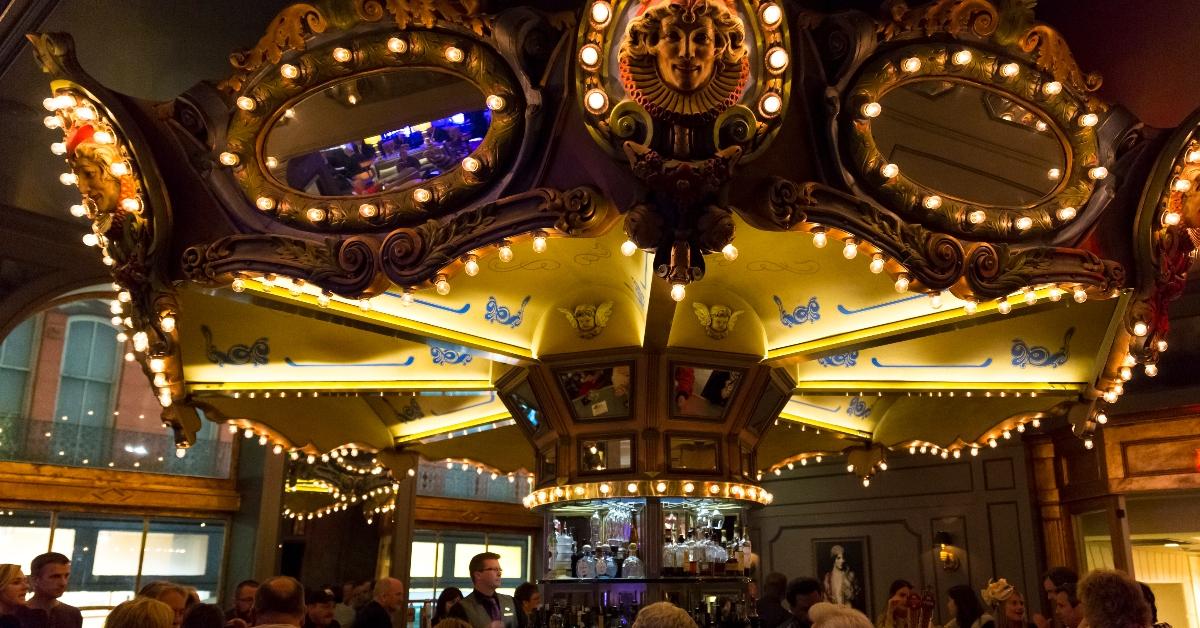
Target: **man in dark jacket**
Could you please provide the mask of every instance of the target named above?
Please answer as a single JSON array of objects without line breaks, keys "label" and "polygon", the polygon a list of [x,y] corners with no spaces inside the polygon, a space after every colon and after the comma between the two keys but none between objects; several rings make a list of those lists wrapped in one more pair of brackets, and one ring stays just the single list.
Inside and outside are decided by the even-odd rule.
[{"label": "man in dark jacket", "polygon": [[466,613],[473,628],[517,628],[516,607],[512,597],[495,592],[500,587],[502,571],[499,563],[500,555],[489,552],[484,552],[473,557],[468,565],[474,590],[458,604]]},{"label": "man in dark jacket", "polygon": [[782,603],[788,583],[786,575],[776,572],[772,572],[766,576],[763,588],[763,597],[757,601],[756,607],[762,628],[776,628],[789,619],[791,615]]},{"label": "man in dark jacket", "polygon": [[404,598],[404,585],[400,580],[393,578],[383,578],[375,584],[373,599],[359,611],[354,623],[354,628],[392,628],[392,615],[401,608]]}]

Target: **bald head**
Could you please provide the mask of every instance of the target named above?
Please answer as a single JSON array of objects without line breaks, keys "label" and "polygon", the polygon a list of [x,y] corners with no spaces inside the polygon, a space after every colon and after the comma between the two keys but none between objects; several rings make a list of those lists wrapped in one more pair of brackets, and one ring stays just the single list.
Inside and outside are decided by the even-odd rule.
[{"label": "bald head", "polygon": [[399,609],[403,603],[404,593],[404,585],[402,581],[394,578],[382,578],[376,584],[374,590],[374,600],[382,606],[390,613],[394,612]]},{"label": "bald head", "polygon": [[270,624],[284,624],[300,626],[306,613],[303,587],[296,579],[286,576],[276,576],[263,581],[255,593],[254,610],[257,625]]}]

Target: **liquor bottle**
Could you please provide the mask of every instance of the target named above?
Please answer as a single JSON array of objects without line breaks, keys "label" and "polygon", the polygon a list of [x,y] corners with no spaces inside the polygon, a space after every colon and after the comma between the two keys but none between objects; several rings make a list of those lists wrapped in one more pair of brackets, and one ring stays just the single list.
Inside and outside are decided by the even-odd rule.
[{"label": "liquor bottle", "polygon": [[[622,578],[645,578],[645,570],[644,565],[637,555],[637,551],[638,547],[636,543],[630,543],[629,548],[629,554],[622,564]],[[666,565],[664,564],[664,574],[666,571]]]},{"label": "liquor bottle", "polygon": [[752,567],[752,550],[751,541],[747,529],[743,526],[741,549],[743,565],[743,575],[750,576]]}]

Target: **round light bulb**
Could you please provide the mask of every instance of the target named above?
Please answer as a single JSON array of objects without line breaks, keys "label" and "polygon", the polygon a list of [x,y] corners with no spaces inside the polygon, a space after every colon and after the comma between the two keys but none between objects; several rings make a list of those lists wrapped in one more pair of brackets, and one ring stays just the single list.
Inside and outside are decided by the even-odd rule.
[{"label": "round light bulb", "polygon": [[1180,178],[1175,180],[1172,186],[1174,191],[1182,193],[1187,192],[1192,189],[1192,183],[1189,179]]},{"label": "round light bulb", "polygon": [[52,115],[50,116],[46,116],[43,120],[44,125],[49,129],[54,129],[61,128],[63,125],[62,119],[56,115]]},{"label": "round light bulb", "polygon": [[1179,212],[1169,211],[1163,214],[1162,223],[1168,226],[1176,226],[1181,222],[1182,216]]},{"label": "round light bulb", "polygon": [[911,73],[918,71],[921,68],[922,64],[921,60],[917,57],[907,57],[901,63],[901,68],[904,72]]},{"label": "round light bulb", "polygon": [[894,285],[896,292],[903,293],[908,291],[910,284],[910,280],[907,274],[901,272],[897,278]]},{"label": "round light bulb", "polygon": [[496,111],[502,110],[506,106],[506,101],[502,96],[496,95],[489,95],[485,100],[485,104],[489,110]]},{"label": "round light bulb", "polygon": [[1007,299],[1002,297],[998,300],[997,307],[997,311],[1003,314],[1007,314],[1011,312],[1012,306]]},{"label": "round light bulb", "polygon": [[967,314],[974,314],[977,312],[978,304],[975,300],[969,299],[965,301],[963,308]]},{"label": "round light bulb", "polygon": [[1000,66],[999,71],[1000,75],[1006,78],[1010,78],[1016,76],[1019,72],[1019,65],[1013,61]]},{"label": "round light bulb", "polygon": [[232,167],[237,165],[240,160],[237,154],[230,152],[221,152],[218,158],[219,162],[223,165]]},{"label": "round light bulb", "polygon": [[1166,351],[1168,347],[1168,342],[1165,339],[1157,341],[1156,346],[1157,350],[1161,353]]},{"label": "round light bulb", "polygon": [[476,172],[480,169],[481,163],[477,158],[471,157],[467,157],[462,160],[461,164],[464,170],[472,173]]},{"label": "round light bulb", "polygon": [[324,308],[328,307],[331,302],[331,297],[328,293],[323,293],[317,296],[317,303],[319,307]]},{"label": "round light bulb", "polygon": [[1080,116],[1078,119],[1079,124],[1084,127],[1094,127],[1099,121],[1098,115],[1094,113],[1087,113]]},{"label": "round light bulb", "polygon": [[1149,331],[1149,327],[1148,324],[1142,321],[1137,321],[1133,327],[1133,332],[1135,336],[1142,337],[1146,336]]},{"label": "round light bulb", "polygon": [[776,4],[772,3],[764,6],[761,10],[761,16],[763,24],[769,27],[773,27],[779,24],[782,19],[782,9]]},{"label": "round light bulb", "polygon": [[856,240],[850,237],[849,239],[845,240],[842,252],[845,259],[853,259],[857,256],[858,250],[858,244]]},{"label": "round light bulb", "polygon": [[597,1],[592,6],[590,13],[592,21],[601,26],[605,24],[611,19],[612,13],[611,7],[609,3],[605,1]]},{"label": "round light bulb", "polygon": [[92,121],[96,119],[97,115],[95,110],[89,106],[80,106],[82,107],[77,107],[73,110],[73,114],[78,120],[87,121]]},{"label": "round light bulb", "polygon": [[585,96],[585,106],[591,113],[599,115],[605,112],[608,106],[608,95],[602,90],[597,88],[588,91]]},{"label": "round light bulb", "polygon": [[877,102],[868,102],[860,107],[860,113],[867,118],[877,118],[882,112],[882,106]]},{"label": "round light bulb", "polygon": [[454,46],[450,46],[445,51],[445,56],[447,60],[453,63],[457,63],[462,62],[465,58],[465,54],[462,49]]},{"label": "round light bulb", "polygon": [[236,99],[236,104],[238,108],[248,112],[252,111],[256,108],[257,104],[253,98],[245,96],[241,96]]},{"label": "round light bulb", "polygon": [[370,298],[361,298],[358,302],[358,307],[364,312],[369,312],[372,308],[372,303]]},{"label": "round light bulb", "polygon": [[87,216],[87,208],[83,205],[79,204],[75,204],[70,207],[70,211],[71,215],[78,218],[82,218]]},{"label": "round light bulb", "polygon": [[473,277],[477,275],[480,269],[476,255],[467,255],[464,259],[464,272],[469,276]]},{"label": "round light bulb", "polygon": [[1123,366],[1119,369],[1118,373],[1120,377],[1123,381],[1130,381],[1132,378],[1132,369],[1128,366]]},{"label": "round light bulb", "polygon": [[274,199],[267,197],[263,196],[256,199],[256,207],[260,210],[264,211],[268,211],[274,208],[276,203]]},{"label": "round light bulb", "polygon": [[311,207],[306,212],[306,216],[310,222],[322,222],[326,217],[326,210],[320,207]]},{"label": "round light bulb", "polygon": [[73,172],[68,172],[60,174],[59,179],[60,182],[65,185],[72,185],[77,184],[78,178]]},{"label": "round light bulb", "polygon": [[943,305],[943,298],[941,292],[929,294],[929,304],[932,309],[940,309]]},{"label": "round light bulb", "polygon": [[1023,231],[1030,229],[1033,225],[1033,218],[1026,216],[1022,216],[1015,221],[1015,225],[1018,229]]},{"label": "round light bulb", "polygon": [[131,169],[128,163],[123,161],[121,162],[115,162],[110,165],[109,169],[111,174],[115,177],[121,177],[129,175],[131,171]]},{"label": "round light bulb", "polygon": [[979,224],[983,223],[986,219],[986,213],[981,210],[974,210],[968,214],[968,219],[970,223],[975,224]]},{"label": "round light bulb", "polygon": [[900,172],[899,166],[893,163],[885,163],[880,169],[880,174],[887,179],[895,178]]},{"label": "round light bulb", "polygon": [[973,57],[972,52],[966,49],[957,51],[953,54],[951,59],[953,64],[961,66],[970,63]]},{"label": "round light bulb", "polygon": [[1035,121],[1035,129],[1040,132],[1045,132],[1049,127],[1044,121],[1039,119]]},{"label": "round light bulb", "polygon": [[1063,207],[1057,210],[1056,215],[1060,221],[1069,221],[1076,217],[1077,213],[1076,208],[1068,206],[1069,207]]},{"label": "round light bulb", "polygon": [[440,273],[435,280],[435,288],[438,294],[443,295],[443,296],[449,294],[450,290],[450,284],[446,275]]},{"label": "round light bulb", "polygon": [[787,51],[780,47],[769,49],[766,59],[767,65],[770,70],[775,72],[779,72],[785,69],[789,62],[789,57]]},{"label": "round light bulb", "polygon": [[1031,289],[1026,291],[1024,297],[1025,304],[1032,305],[1037,302],[1038,298],[1036,291]]},{"label": "round light bulb", "polygon": [[333,50],[332,55],[335,60],[340,63],[345,63],[351,60],[352,56],[352,52],[348,49],[344,47],[338,47]]},{"label": "round light bulb", "polygon": [[627,241],[623,242],[620,248],[622,254],[628,257],[633,255],[638,249],[637,244],[630,240],[625,240]]},{"label": "round light bulb", "polygon": [[812,242],[814,247],[819,248],[823,248],[826,246],[828,237],[826,231],[823,229],[816,229],[812,231],[813,238]]},{"label": "round light bulb", "polygon": [[936,195],[930,195],[923,199],[922,203],[925,208],[931,210],[935,210],[941,207],[942,203],[941,197]]},{"label": "round light bulb", "polygon": [[170,315],[166,315],[161,318],[160,325],[162,330],[167,333],[170,333],[174,331],[176,327],[176,319]]},{"label": "round light bulb", "polygon": [[378,208],[376,205],[369,203],[359,205],[358,212],[361,217],[368,219],[372,218],[378,215]]},{"label": "round light bulb", "polygon": [[760,102],[760,112],[769,117],[777,115],[780,111],[782,107],[782,98],[777,94],[773,93],[769,93],[764,96]]},{"label": "round light bulb", "polygon": [[87,233],[82,237],[82,241],[85,246],[92,247],[99,245],[99,237],[94,233]]},{"label": "round light bulb", "polygon": [[280,72],[283,77],[287,79],[294,79],[298,77],[301,72],[297,66],[290,64],[284,64],[280,66]]},{"label": "round light bulb", "polygon": [[875,274],[879,274],[884,270],[885,264],[885,260],[882,254],[874,253],[869,266],[870,271]]},{"label": "round light bulb", "polygon": [[157,373],[162,373],[165,369],[165,361],[161,358],[155,358],[149,359],[149,367],[152,372]]},{"label": "round light bulb", "polygon": [[231,283],[231,289],[235,292],[240,293],[244,291],[245,287],[245,281],[240,278],[234,278]]},{"label": "round light bulb", "polygon": [[53,154],[63,156],[66,152],[66,144],[63,142],[55,142],[50,145],[50,149]]},{"label": "round light bulb", "polygon": [[727,243],[721,250],[721,252],[725,259],[729,261],[734,261],[737,259],[739,252],[735,245],[731,243]]},{"label": "round light bulb", "polygon": [[1158,373],[1158,368],[1156,364],[1152,363],[1149,363],[1144,366],[1144,371],[1147,376],[1151,377],[1155,377]]},{"label": "round light bulb", "polygon": [[1042,84],[1042,91],[1045,96],[1053,96],[1059,94],[1062,90],[1062,84],[1057,81],[1050,81]]},{"label": "round light bulb", "polygon": [[396,37],[388,38],[387,45],[390,52],[397,54],[401,54],[407,51],[408,47],[406,40]]},{"label": "round light bulb", "polygon": [[514,254],[510,244],[506,242],[502,242],[498,248],[498,257],[502,262],[507,263],[512,261]]},{"label": "round light bulb", "polygon": [[1086,291],[1081,288],[1076,288],[1073,292],[1073,299],[1078,303],[1083,303],[1087,301],[1088,297]]},{"label": "round light bulb", "polygon": [[413,193],[413,197],[416,202],[421,204],[429,202],[432,198],[432,194],[428,188],[416,188]]},{"label": "round light bulb", "polygon": [[599,63],[601,53],[599,48],[593,44],[589,44],[582,47],[579,54],[580,63],[585,67],[591,69],[595,68]]},{"label": "round light bulb", "polygon": [[635,482],[629,482],[626,487],[628,493],[633,494],[637,492],[638,485]]},{"label": "round light bulb", "polygon": [[543,231],[538,231],[534,233],[532,241],[532,250],[536,253],[543,253],[547,250],[548,244],[548,235]]},{"label": "round light bulb", "polygon": [[680,283],[673,283],[670,291],[670,295],[673,300],[680,303],[686,296],[686,288],[684,284]]}]

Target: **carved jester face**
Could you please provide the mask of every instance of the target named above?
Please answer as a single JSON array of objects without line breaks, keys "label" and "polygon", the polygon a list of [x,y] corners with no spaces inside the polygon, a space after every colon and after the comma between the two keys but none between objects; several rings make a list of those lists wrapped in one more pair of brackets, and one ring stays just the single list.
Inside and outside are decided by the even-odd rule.
[{"label": "carved jester face", "polygon": [[695,17],[689,22],[679,15],[669,15],[661,21],[657,43],[654,47],[659,77],[666,85],[682,93],[690,93],[705,85],[711,80],[716,62],[716,31],[713,19],[709,16]]}]

